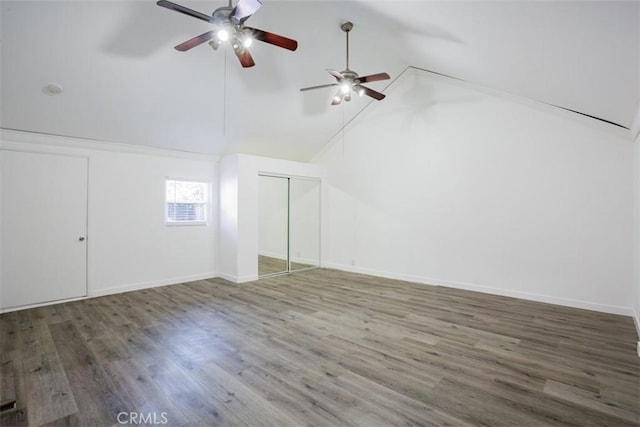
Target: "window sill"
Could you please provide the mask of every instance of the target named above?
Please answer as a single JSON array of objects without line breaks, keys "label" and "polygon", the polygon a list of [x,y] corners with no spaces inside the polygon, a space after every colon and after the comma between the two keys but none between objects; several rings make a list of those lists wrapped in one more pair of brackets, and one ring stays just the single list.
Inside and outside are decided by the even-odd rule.
[{"label": "window sill", "polygon": [[165,225],[168,226],[207,226],[209,222],[205,221],[181,221],[177,222],[171,221],[165,221]]}]

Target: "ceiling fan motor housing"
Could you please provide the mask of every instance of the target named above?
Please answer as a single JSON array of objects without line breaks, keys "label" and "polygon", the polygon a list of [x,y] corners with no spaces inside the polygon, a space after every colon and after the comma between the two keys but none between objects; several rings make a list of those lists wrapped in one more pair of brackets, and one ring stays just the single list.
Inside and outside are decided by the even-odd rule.
[{"label": "ceiling fan motor housing", "polygon": [[345,78],[345,80],[347,80],[357,83],[356,80],[358,79],[358,75],[355,71],[348,69],[344,69],[346,70],[341,71],[341,73]]},{"label": "ceiling fan motor housing", "polygon": [[234,8],[230,7],[220,7],[213,12],[211,21],[214,25],[218,25],[222,26],[223,25],[232,23],[231,14]]}]

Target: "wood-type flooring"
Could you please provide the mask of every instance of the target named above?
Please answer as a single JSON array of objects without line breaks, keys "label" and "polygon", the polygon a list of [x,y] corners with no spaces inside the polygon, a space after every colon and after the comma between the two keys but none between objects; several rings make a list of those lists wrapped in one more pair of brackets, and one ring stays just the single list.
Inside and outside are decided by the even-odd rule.
[{"label": "wood-type flooring", "polygon": [[17,409],[0,415],[1,425],[69,425],[88,426],[147,425],[196,426],[210,425],[329,426],[450,425],[455,426],[638,425],[640,421],[640,359],[636,353],[637,337],[632,318],[467,291],[416,284],[330,270],[318,269],[236,285],[220,279],[204,280],[0,314],[0,372],[4,373],[0,400],[15,392]]},{"label": "wood-type flooring", "polygon": [[[287,272],[287,260],[285,259],[278,258],[261,255],[259,255],[258,260],[258,272],[259,276],[262,276]],[[314,265],[305,263],[295,262],[291,261],[291,271],[313,268]]]}]

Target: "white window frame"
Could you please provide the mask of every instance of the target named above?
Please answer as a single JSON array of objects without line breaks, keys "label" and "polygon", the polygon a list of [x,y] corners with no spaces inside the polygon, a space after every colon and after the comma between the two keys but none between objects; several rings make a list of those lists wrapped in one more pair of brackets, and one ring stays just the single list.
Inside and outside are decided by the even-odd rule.
[{"label": "white window frame", "polygon": [[[193,178],[174,177],[166,176],[165,181],[164,190],[165,194],[164,211],[165,225],[170,226],[197,226],[208,225],[210,214],[211,186],[211,181],[203,179]],[[205,198],[204,202],[198,203],[203,205],[204,209],[204,220],[171,220],[169,217],[169,206],[170,202],[167,197],[167,186],[170,181],[193,183],[201,183],[206,185]]]}]

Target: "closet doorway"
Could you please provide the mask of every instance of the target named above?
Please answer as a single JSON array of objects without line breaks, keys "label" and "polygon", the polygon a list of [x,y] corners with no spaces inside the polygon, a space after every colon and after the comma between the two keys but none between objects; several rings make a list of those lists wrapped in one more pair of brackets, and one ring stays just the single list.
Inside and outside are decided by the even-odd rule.
[{"label": "closet doorway", "polygon": [[258,216],[259,220],[258,265],[258,275],[263,277],[320,267],[320,180],[311,178],[259,174],[259,189]]}]

